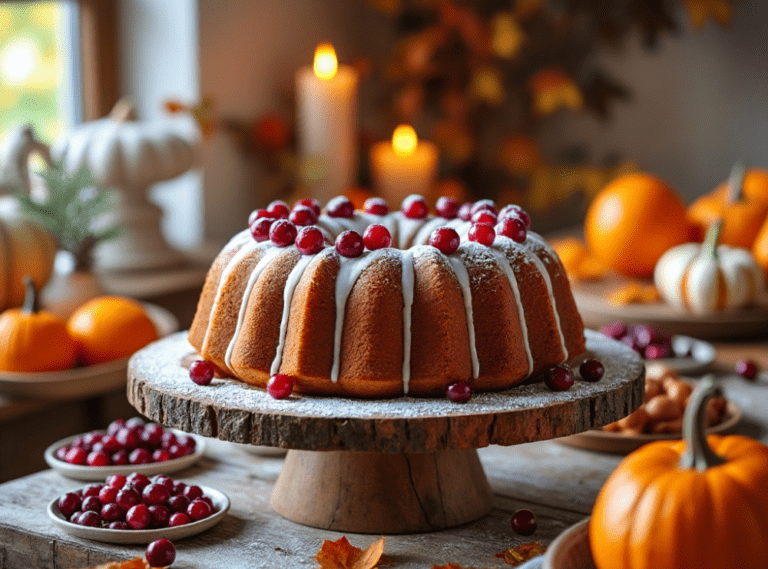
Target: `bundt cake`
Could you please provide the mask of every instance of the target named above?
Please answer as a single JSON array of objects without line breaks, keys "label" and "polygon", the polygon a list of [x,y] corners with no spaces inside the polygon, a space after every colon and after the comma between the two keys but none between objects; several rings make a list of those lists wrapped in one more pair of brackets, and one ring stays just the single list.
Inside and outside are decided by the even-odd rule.
[{"label": "bundt cake", "polygon": [[252,213],[248,229],[236,235],[223,249],[209,270],[188,340],[221,373],[264,388],[273,374],[287,374],[293,378],[294,390],[301,393],[371,397],[445,395],[448,385],[463,380],[474,390],[502,390],[513,386],[547,368],[580,355],[586,350],[583,329],[564,270],[556,254],[540,236],[527,230],[528,215],[515,205],[500,210],[487,200],[459,207],[451,198],[440,198],[436,216],[431,216],[422,197],[412,196],[404,201],[402,211],[389,213],[382,199],[368,200],[364,211],[356,211],[345,197],[332,199],[323,214],[314,200],[303,200],[291,210],[281,201]]}]

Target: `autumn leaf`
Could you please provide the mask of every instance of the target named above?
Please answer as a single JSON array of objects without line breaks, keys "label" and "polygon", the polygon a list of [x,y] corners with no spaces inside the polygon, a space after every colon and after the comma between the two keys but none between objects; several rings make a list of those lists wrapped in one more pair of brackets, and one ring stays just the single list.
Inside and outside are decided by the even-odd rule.
[{"label": "autumn leaf", "polygon": [[122,562],[117,561],[115,562],[110,562],[105,564],[90,568],[91,569],[148,569],[148,566],[144,559],[136,557],[128,561]]},{"label": "autumn leaf", "polygon": [[555,68],[549,68],[537,71],[529,80],[529,86],[533,100],[533,106],[536,113],[542,116],[547,116],[562,108],[577,110],[583,106],[583,96],[580,88],[573,78],[563,71]]},{"label": "autumn leaf", "polygon": [[378,563],[383,553],[385,537],[373,543],[364,551],[351,545],[345,537],[343,537],[334,542],[325,540],[322,547],[315,557],[315,559],[320,565],[320,569],[374,569]]},{"label": "autumn leaf", "polygon": [[448,564],[439,566],[435,565],[431,568],[434,569],[477,569],[475,568],[469,567],[465,568],[455,563],[450,563]]},{"label": "autumn leaf", "polygon": [[700,29],[705,23],[708,18],[712,18],[722,26],[727,26],[731,21],[733,9],[729,0],[684,0],[688,8],[689,16],[694,27]]},{"label": "autumn leaf", "polygon": [[516,547],[507,549],[500,553],[496,554],[496,557],[503,559],[508,564],[514,567],[518,566],[533,558],[546,553],[547,547],[538,542],[531,542],[520,545]]}]

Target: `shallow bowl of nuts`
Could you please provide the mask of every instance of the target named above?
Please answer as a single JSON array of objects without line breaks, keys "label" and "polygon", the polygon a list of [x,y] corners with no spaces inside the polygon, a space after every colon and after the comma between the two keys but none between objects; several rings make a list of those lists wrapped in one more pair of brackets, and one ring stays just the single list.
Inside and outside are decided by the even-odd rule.
[{"label": "shallow bowl of nuts", "polygon": [[131,544],[149,543],[161,538],[180,539],[200,533],[214,526],[225,517],[231,503],[225,494],[213,488],[185,483],[160,474],[150,479],[142,474],[134,472],[128,475],[118,474],[107,477],[103,483],[94,484],[67,493],[52,500],[48,507],[49,518],[60,528],[72,535],[101,542]]},{"label": "shallow bowl of nuts", "polygon": [[148,475],[173,473],[190,466],[202,457],[205,447],[204,438],[167,428],[155,423],[146,423],[139,417],[126,420],[119,419],[112,422],[105,431],[95,431],[62,439],[51,445],[45,451],[45,460],[50,467],[66,477],[87,481],[100,481],[111,475],[123,473],[128,470]]}]

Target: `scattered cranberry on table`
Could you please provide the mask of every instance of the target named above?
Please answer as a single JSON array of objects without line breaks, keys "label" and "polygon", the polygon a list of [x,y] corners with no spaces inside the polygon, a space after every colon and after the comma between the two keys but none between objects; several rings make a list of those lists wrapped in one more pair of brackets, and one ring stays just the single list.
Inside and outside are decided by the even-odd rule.
[{"label": "scattered cranberry on table", "polygon": [[557,364],[548,369],[544,382],[551,391],[565,391],[570,389],[574,383],[574,374],[570,367],[566,364]]},{"label": "scattered cranberry on table", "polygon": [[146,557],[147,561],[151,567],[165,567],[169,566],[175,561],[176,555],[176,548],[170,540],[163,538],[164,539],[157,540],[149,544],[146,551]]},{"label": "scattered cranberry on table", "polygon": [[458,381],[448,386],[446,394],[448,399],[457,403],[462,403],[470,400],[471,396],[471,388],[465,381]]},{"label": "scattered cranberry on table", "polygon": [[512,515],[511,524],[512,529],[519,535],[528,536],[532,535],[537,530],[537,520],[534,514],[530,510],[522,509],[517,511]]},{"label": "scattered cranberry on table", "polygon": [[747,360],[743,360],[736,363],[735,369],[736,373],[745,379],[752,381],[757,377],[758,370],[757,365],[753,361]]},{"label": "scattered cranberry on table", "polygon": [[210,384],[214,376],[214,368],[210,363],[204,360],[196,360],[190,365],[189,374],[191,380],[198,385],[205,386]]},{"label": "scattered cranberry on table", "polygon": [[276,374],[272,376],[267,384],[267,393],[275,399],[285,399],[291,395],[293,388],[293,379],[291,376],[283,374]]},{"label": "scattered cranberry on table", "polygon": [[603,378],[605,370],[604,365],[599,360],[593,359],[587,359],[579,366],[579,372],[583,380],[590,382],[596,382]]}]

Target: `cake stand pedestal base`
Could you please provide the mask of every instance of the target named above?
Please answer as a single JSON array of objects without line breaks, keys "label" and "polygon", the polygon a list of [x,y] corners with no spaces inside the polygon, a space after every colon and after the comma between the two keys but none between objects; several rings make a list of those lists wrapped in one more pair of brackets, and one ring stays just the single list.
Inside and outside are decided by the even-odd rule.
[{"label": "cake stand pedestal base", "polygon": [[487,514],[492,509],[492,493],[475,449],[420,453],[391,454],[387,453],[336,451],[319,452],[290,450],[272,496],[271,505],[277,513],[300,524],[336,531],[352,531],[356,533],[397,534],[437,531],[471,522]]}]

